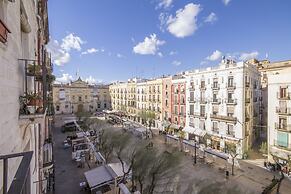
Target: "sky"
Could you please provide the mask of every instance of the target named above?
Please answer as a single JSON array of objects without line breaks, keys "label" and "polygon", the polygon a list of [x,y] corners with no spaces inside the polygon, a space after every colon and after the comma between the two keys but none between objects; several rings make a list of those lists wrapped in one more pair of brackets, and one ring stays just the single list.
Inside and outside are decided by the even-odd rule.
[{"label": "sky", "polygon": [[223,55],[240,62],[251,58],[266,59],[273,61],[287,60],[291,58],[291,0],[285,0],[152,0],[48,0],[49,16],[50,41],[47,47],[51,54],[54,65],[54,72],[58,82],[68,82],[75,79],[79,76],[84,80],[90,83],[110,83],[118,80],[123,82],[132,77],[151,78],[178,73],[184,71],[218,65]]}]

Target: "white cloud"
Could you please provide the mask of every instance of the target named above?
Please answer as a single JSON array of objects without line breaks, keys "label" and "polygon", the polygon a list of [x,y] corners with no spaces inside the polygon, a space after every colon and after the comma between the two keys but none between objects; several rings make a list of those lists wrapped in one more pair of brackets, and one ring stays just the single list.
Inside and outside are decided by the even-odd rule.
[{"label": "white cloud", "polygon": [[162,52],[158,52],[157,54],[159,57],[163,57],[163,56]]},{"label": "white cloud", "polygon": [[118,52],[116,56],[119,58],[125,58],[125,56],[119,53]]},{"label": "white cloud", "polygon": [[59,66],[64,65],[62,64],[68,63],[70,59],[70,55],[69,52],[66,51],[61,48],[57,40],[53,40],[48,43],[47,48],[47,49],[49,53],[50,51],[53,62],[53,63]]},{"label": "white cloud", "polygon": [[220,50],[216,50],[209,56],[205,58],[210,61],[215,61],[221,58],[222,56],[222,52],[218,51]]},{"label": "white cloud", "polygon": [[232,0],[222,0],[222,2],[225,3],[223,4],[227,6],[230,2]]},{"label": "white cloud", "polygon": [[172,55],[170,56],[175,55],[177,54],[177,51],[170,51],[169,55]]},{"label": "white cloud", "polygon": [[209,23],[215,23],[213,22],[217,21],[218,18],[217,18],[216,14],[212,12],[213,13],[211,13],[205,18],[204,22]]},{"label": "white cloud", "polygon": [[62,76],[61,77],[57,77],[55,82],[58,83],[68,83],[73,80],[73,77],[71,75],[67,74],[62,74]]},{"label": "white cloud", "polygon": [[164,12],[162,12],[161,14],[160,12],[159,19],[160,23],[159,27],[162,32],[164,32],[165,31],[165,27],[167,27],[167,22],[169,18],[169,14]]},{"label": "white cloud", "polygon": [[173,0],[158,0],[159,2],[156,8],[166,8],[164,9],[171,7],[171,6],[173,2]]},{"label": "white cloud", "polygon": [[53,63],[54,63],[59,66],[63,65],[69,62],[71,57],[70,54],[71,50],[75,50],[80,51],[81,49],[81,45],[85,43],[80,37],[76,36],[72,33],[70,33],[64,38],[63,38],[61,43],[60,44],[57,40],[53,40],[48,43],[47,48],[48,52],[50,52],[52,57]]},{"label": "white cloud", "polygon": [[99,50],[95,48],[92,48],[88,49],[85,51],[80,54],[82,55],[90,54],[94,53],[99,52]]},{"label": "white cloud", "polygon": [[253,51],[255,52],[245,53],[241,53],[239,59],[244,61],[247,60],[252,59],[258,57],[259,53],[258,51]]},{"label": "white cloud", "polygon": [[176,16],[174,16],[170,15],[167,21],[168,28],[167,28],[170,33],[179,38],[181,38],[192,35],[197,29],[197,16],[201,10],[200,5],[198,4],[188,3],[190,4],[185,5],[184,9],[180,9],[176,11]]},{"label": "white cloud", "polygon": [[165,44],[165,41],[159,40],[158,39],[156,35],[157,34],[153,34],[149,36],[151,37],[145,37],[145,38],[143,42],[139,42],[135,47],[134,45],[133,51],[134,53],[144,55],[155,55],[158,50],[159,50],[159,46]]},{"label": "white cloud", "polygon": [[76,36],[72,33],[69,34],[64,38],[62,40],[61,48],[66,51],[71,51],[69,50],[74,49],[80,51],[81,49],[81,45],[85,43],[80,37]]},{"label": "white cloud", "polygon": [[171,63],[176,66],[180,66],[182,63],[179,61],[176,60]]}]

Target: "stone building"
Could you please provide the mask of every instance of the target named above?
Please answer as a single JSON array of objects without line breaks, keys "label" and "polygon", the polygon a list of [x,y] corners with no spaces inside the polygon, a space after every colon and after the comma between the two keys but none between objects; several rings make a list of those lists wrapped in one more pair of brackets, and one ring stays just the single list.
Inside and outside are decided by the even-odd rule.
[{"label": "stone building", "polygon": [[55,114],[69,114],[79,112],[93,112],[105,110],[111,108],[111,101],[109,93],[109,87],[105,85],[90,85],[79,77],[77,80],[67,84],[54,84],[53,89],[53,101],[55,112]]},{"label": "stone building", "polygon": [[[1,99],[0,120],[0,153],[1,157],[0,174],[0,193],[8,191],[12,193],[33,193],[31,194],[45,193],[51,188],[53,175],[52,146],[50,136],[53,110],[51,104],[51,83],[54,78],[52,75],[52,65],[48,54],[45,47],[49,40],[47,5],[47,0],[40,0],[28,1],[20,0],[16,1],[8,0],[0,0],[0,62],[1,66],[0,75],[0,95]],[[16,174],[25,177],[22,179],[13,179]],[[8,177],[4,172],[8,172]]]},{"label": "stone building", "polygon": [[187,138],[200,142],[205,138],[209,147],[222,151],[227,152],[227,145],[232,144],[236,145],[236,150],[240,157],[251,147],[258,135],[257,125],[259,125],[261,117],[259,113],[260,83],[260,74],[255,65],[243,62],[237,63],[231,60],[224,60],[216,67],[212,68],[208,68],[204,70],[195,70],[187,73],[187,84],[186,95],[188,100],[186,104],[186,110],[187,114],[186,121],[186,126],[183,130],[187,133]]},{"label": "stone building", "polygon": [[278,163],[285,167],[288,167],[288,161],[289,163],[289,169],[290,171],[291,157],[291,60],[287,61],[272,62],[268,61],[256,61],[258,66],[259,71],[262,73],[263,81],[264,84],[262,89],[263,95],[263,111],[264,115],[267,119],[267,121],[264,120],[263,127],[267,128],[268,156],[269,161],[274,163]]}]

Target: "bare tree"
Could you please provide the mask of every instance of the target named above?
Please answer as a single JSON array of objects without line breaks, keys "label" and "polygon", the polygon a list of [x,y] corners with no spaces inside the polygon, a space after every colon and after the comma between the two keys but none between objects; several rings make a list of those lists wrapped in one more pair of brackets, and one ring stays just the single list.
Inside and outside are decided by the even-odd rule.
[{"label": "bare tree", "polygon": [[236,150],[236,145],[232,143],[226,143],[226,149],[231,157],[232,161],[232,175],[234,175],[234,167],[235,159],[238,155],[238,154]]}]

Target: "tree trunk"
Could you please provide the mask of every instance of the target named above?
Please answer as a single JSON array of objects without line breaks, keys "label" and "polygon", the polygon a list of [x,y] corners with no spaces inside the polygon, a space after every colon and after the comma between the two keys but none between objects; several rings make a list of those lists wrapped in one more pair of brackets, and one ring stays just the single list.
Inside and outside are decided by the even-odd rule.
[{"label": "tree trunk", "polygon": [[138,180],[140,188],[140,193],[142,194],[143,192],[143,184],[141,180]]},{"label": "tree trunk", "polygon": [[281,172],[281,178],[279,180],[277,187],[277,194],[281,193],[280,192],[279,189],[280,191],[280,187],[282,182],[284,178],[284,175],[282,171]]},{"label": "tree trunk", "polygon": [[234,175],[234,158],[232,158],[232,175]]}]

